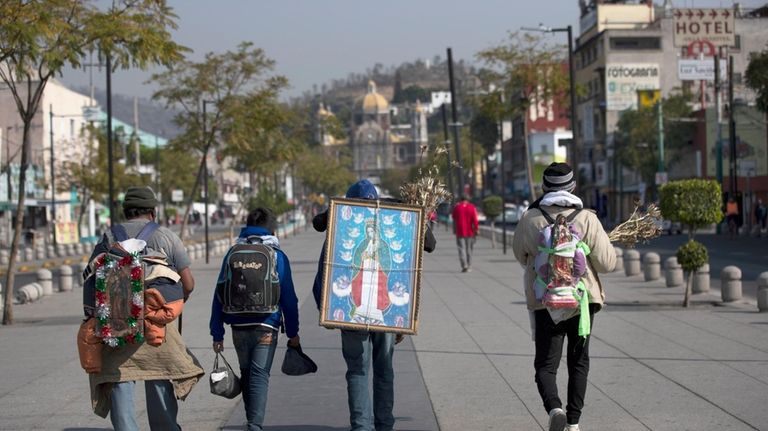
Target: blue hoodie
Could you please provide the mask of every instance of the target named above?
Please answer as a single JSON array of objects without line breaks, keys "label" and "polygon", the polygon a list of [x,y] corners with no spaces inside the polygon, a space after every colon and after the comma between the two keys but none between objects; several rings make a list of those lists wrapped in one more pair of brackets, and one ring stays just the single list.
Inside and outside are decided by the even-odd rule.
[{"label": "blue hoodie", "polygon": [[[285,318],[285,334],[290,338],[297,336],[299,328],[298,309],[298,299],[294,289],[289,260],[283,251],[276,247],[277,262],[276,266],[280,283],[280,299],[279,310],[271,315],[262,317],[247,317],[231,315],[223,313],[221,303],[214,289],[211,316],[209,326],[214,341],[223,341],[225,332],[224,323],[232,325],[245,325],[260,324],[279,329],[283,314]],[[242,229],[238,239],[243,240],[251,236],[266,236],[271,234],[266,228],[247,226]],[[226,264],[229,251],[223,260],[217,284],[226,282]]]},{"label": "blue hoodie", "polygon": [[[350,186],[345,195],[346,198],[352,198],[374,200],[379,198],[375,186],[368,180],[364,179],[357,182]],[[324,242],[321,252],[318,264],[318,268],[313,286],[313,295],[319,310],[321,306],[322,284],[324,276],[325,260],[325,244]]]}]

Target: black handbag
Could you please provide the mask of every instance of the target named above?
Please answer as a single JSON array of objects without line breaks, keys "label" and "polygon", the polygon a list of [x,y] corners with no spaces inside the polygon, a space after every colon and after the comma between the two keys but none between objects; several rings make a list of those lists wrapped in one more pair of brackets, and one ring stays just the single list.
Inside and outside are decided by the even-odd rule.
[{"label": "black handbag", "polygon": [[281,369],[284,374],[292,376],[298,376],[316,372],[318,368],[314,361],[302,351],[300,346],[293,347],[288,344]]},{"label": "black handbag", "polygon": [[[212,371],[209,378],[210,388],[212,394],[224,397],[230,399],[237,397],[241,393],[240,380],[226,359],[221,352],[217,352]],[[219,367],[219,356],[223,361],[225,367]]]}]

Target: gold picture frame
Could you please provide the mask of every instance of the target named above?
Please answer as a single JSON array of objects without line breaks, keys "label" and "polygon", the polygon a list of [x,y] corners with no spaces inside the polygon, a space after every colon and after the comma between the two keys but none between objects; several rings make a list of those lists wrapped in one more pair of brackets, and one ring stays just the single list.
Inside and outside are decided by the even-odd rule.
[{"label": "gold picture frame", "polygon": [[417,333],[425,228],[425,212],[422,207],[388,201],[339,198],[332,198],[329,206],[320,316],[320,325],[329,328],[389,332],[413,335]]}]

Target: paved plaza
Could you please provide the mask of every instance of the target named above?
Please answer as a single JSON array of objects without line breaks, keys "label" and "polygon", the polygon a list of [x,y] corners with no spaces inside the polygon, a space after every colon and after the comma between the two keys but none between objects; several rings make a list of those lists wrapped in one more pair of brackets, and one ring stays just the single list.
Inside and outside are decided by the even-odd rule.
[{"label": "paved plaza", "polygon": [[[670,430],[768,430],[765,402],[768,397],[768,313],[758,313],[753,299],[723,305],[714,282],[711,293],[695,295],[690,309],[681,309],[683,288],[666,288],[663,281],[644,282],[642,276],[628,277],[619,272],[603,277],[608,305],[596,316],[591,344],[591,374],[581,426],[583,430]],[[409,337],[396,348],[396,429],[418,431],[542,430],[547,419],[533,379],[533,346],[522,286],[522,269],[511,255],[484,238],[477,241],[472,273],[461,273],[454,238],[442,227],[437,228],[438,250],[425,255],[418,336]],[[16,325],[0,328],[0,430],[42,430],[91,431],[111,429],[110,422],[91,413],[87,379],[78,362],[75,337],[80,320],[81,289],[68,293],[57,293],[38,302],[15,306]],[[282,240],[282,247],[292,261],[293,277],[300,300],[302,346],[320,367],[316,375],[289,378],[279,371],[286,341],[282,337],[272,373],[266,428],[270,431],[342,431],[349,428],[340,333],[320,327],[311,289],[323,236],[310,230]],[[211,296],[221,257],[214,257],[209,265],[197,260],[192,268],[198,284],[183,316],[183,334],[191,350],[209,372],[213,359],[208,323]],[[207,375],[180,406],[180,420],[184,430],[243,430],[244,414],[239,399],[228,400],[209,394]],[[146,428],[143,391],[137,390],[137,409]],[[228,334],[225,353],[231,361],[236,361]],[[561,396],[565,396],[565,363],[560,372]]]}]

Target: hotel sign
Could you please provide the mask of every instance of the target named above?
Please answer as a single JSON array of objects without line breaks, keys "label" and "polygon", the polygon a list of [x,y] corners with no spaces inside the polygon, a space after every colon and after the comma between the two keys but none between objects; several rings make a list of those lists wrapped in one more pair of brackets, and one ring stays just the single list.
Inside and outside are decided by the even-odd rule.
[{"label": "hotel sign", "polygon": [[735,23],[733,11],[729,9],[675,9],[673,13],[674,19],[674,47],[685,47],[696,41],[707,41],[717,47],[735,45]]}]

